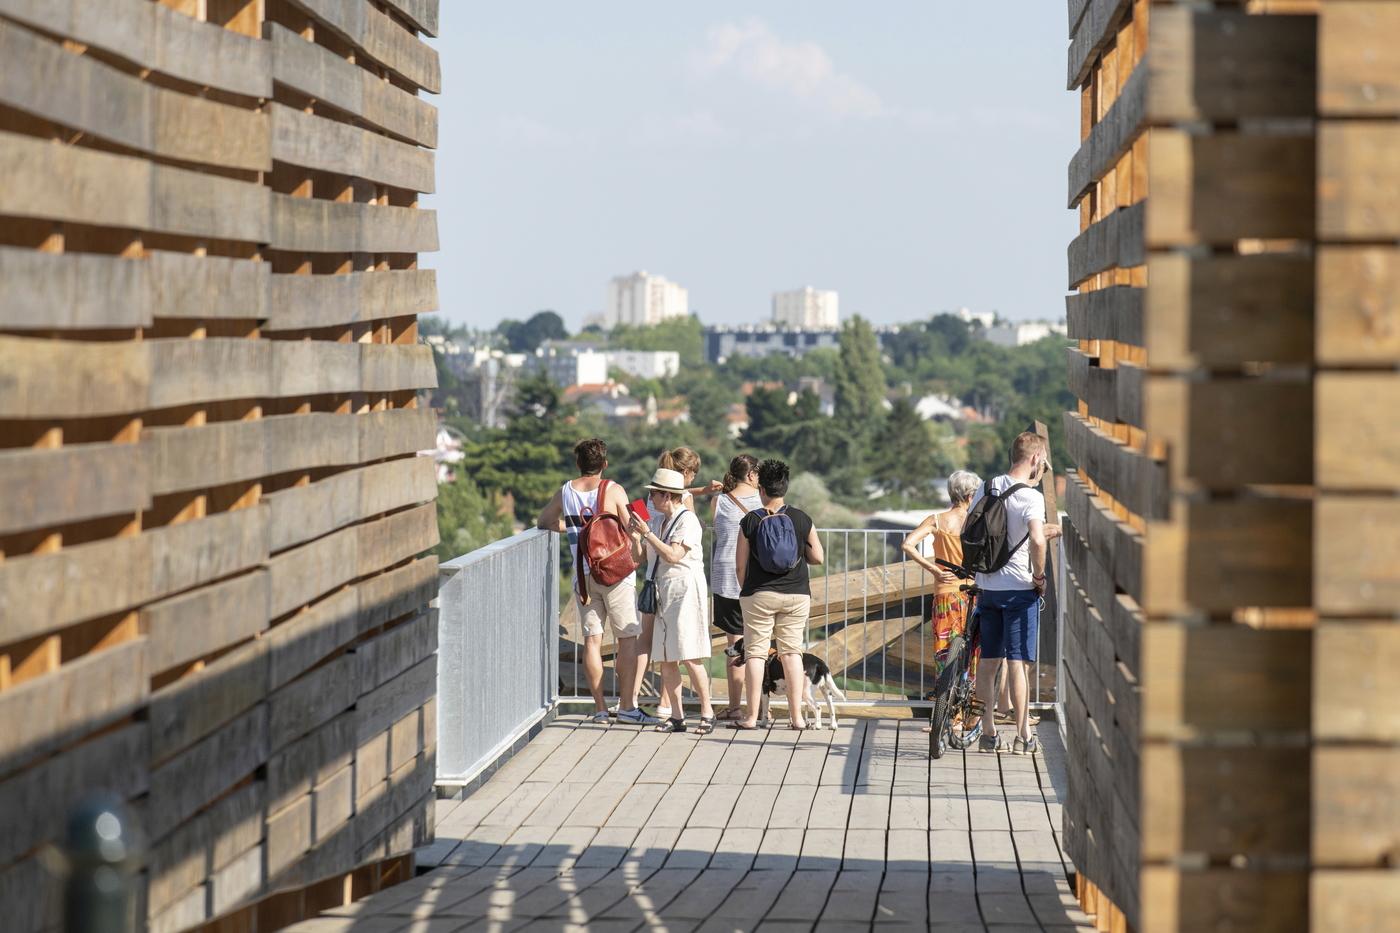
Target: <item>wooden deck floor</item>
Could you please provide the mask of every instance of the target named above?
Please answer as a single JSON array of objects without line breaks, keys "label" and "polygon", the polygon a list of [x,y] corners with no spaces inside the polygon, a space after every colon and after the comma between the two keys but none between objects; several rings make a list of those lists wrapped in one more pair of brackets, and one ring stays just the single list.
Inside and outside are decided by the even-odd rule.
[{"label": "wooden deck floor", "polygon": [[784,727],[747,733],[721,729],[709,736],[665,735],[637,727],[592,725],[573,714],[554,721],[466,801],[439,801],[436,844],[420,852],[420,863],[439,863],[437,870],[294,928],[299,933],[454,933],[458,930],[751,931],[936,929],[942,931],[1093,929],[1072,896],[1057,835],[1060,821],[1057,768],[1064,755],[1053,722],[1041,725],[1044,753],[1038,757],[954,753],[933,763],[917,720],[845,719],[839,731],[794,732]]}]

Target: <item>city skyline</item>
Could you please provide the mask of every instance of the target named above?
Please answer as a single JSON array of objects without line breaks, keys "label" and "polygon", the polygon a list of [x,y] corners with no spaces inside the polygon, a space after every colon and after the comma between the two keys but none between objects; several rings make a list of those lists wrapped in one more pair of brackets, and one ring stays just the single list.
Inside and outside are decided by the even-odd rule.
[{"label": "city skyline", "polygon": [[[440,41],[445,85],[474,91],[433,99],[441,109],[438,192],[423,203],[438,210],[442,250],[423,264],[437,269],[444,317],[477,327],[551,308],[574,330],[603,309],[601,284],[621,270],[654,269],[690,289],[690,304],[707,322],[730,324],[767,318],[771,294],[807,281],[840,291],[843,317],[858,313],[877,323],[922,319],[942,308],[981,307],[1013,319],[1058,318],[1065,290],[1064,246],[1078,229],[1074,214],[1064,207],[1064,169],[1077,146],[1078,102],[1063,86],[1063,46],[1044,37],[1063,31],[1063,10],[1029,0],[1013,2],[1016,11],[894,3],[874,15],[832,2],[773,2],[756,18],[724,10],[669,8],[630,2],[585,8],[547,1],[529,9],[447,6]],[[990,30],[1001,38],[992,46],[946,41]]]}]

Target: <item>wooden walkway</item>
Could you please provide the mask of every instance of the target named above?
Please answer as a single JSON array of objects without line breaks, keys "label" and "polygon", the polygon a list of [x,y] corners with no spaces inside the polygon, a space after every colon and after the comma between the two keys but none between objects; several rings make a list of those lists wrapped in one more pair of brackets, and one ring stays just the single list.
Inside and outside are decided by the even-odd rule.
[{"label": "wooden walkway", "polygon": [[1040,727],[1045,750],[1040,757],[954,753],[932,762],[918,720],[846,719],[838,731],[795,732],[784,728],[744,733],[721,729],[709,736],[665,735],[634,727],[592,725],[571,714],[553,721],[482,788],[464,801],[438,801],[437,843],[420,851],[420,862],[441,866],[406,883],[292,928],[299,933],[454,933],[459,930],[732,931],[864,930],[1017,931],[1093,930],[1070,892],[1059,836],[1062,750],[1053,722]]}]

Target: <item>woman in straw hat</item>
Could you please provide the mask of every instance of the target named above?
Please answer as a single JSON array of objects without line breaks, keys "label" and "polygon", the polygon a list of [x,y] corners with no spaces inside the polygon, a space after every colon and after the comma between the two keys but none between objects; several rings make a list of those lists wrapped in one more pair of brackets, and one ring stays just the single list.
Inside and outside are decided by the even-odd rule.
[{"label": "woman in straw hat", "polygon": [[692,689],[700,699],[701,715],[697,732],[704,734],[714,730],[714,714],[709,695],[709,679],[705,664],[712,654],[707,613],[708,600],[702,548],[702,525],[692,509],[684,505],[685,477],[677,470],[660,468],[649,485],[651,506],[663,517],[658,532],[633,513],[631,520],[632,531],[640,534],[655,558],[656,609],[651,653],[662,669],[662,707],[669,707],[670,717],[657,726],[658,731],[679,732],[686,730],[682,701],[680,665],[684,663],[689,671]]}]

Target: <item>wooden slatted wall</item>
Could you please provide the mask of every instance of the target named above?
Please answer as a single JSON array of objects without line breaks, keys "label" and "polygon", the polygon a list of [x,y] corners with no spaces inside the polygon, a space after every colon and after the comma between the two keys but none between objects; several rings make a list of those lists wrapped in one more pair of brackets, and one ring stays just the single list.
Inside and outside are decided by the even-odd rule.
[{"label": "wooden slatted wall", "polygon": [[1070,197],[1083,231],[1070,248],[1070,381],[1080,401],[1065,426],[1079,468],[1068,484],[1070,589],[1066,712],[1072,752],[1065,839],[1081,875],[1081,897],[1104,929],[1394,929],[1400,895],[1393,868],[1400,845],[1400,719],[1395,671],[1400,658],[1400,547],[1397,543],[1400,373],[1400,4],[1391,0],[1266,0],[1208,5],[1142,0],[1071,0],[1070,85],[1083,99],[1083,145],[1070,166]]},{"label": "wooden slatted wall", "polygon": [[439,90],[438,56],[418,35],[436,32],[437,0],[0,0],[0,724],[0,897],[7,931],[53,929],[56,883],[39,857],[80,797],[103,788],[130,802],[150,845],[138,906],[152,931],[184,930],[232,913],[238,929],[266,930],[376,885],[375,867],[429,839],[435,739],[434,559],[418,556],[437,542],[432,462],[414,455],[433,444],[434,420],[415,395],[435,382],[431,353],[417,342],[416,314],[436,308],[433,273],[417,269],[417,253],[437,248],[435,217],[417,199],[433,189],[436,112],[417,92]]},{"label": "wooden slatted wall", "polygon": [[1400,924],[1400,729],[1400,485],[1400,136],[1400,1],[1328,0],[1320,5],[1318,24],[1318,154],[1314,408],[1316,413],[1313,592],[1319,620],[1313,636],[1312,864],[1310,914],[1315,930],[1395,930]]}]

